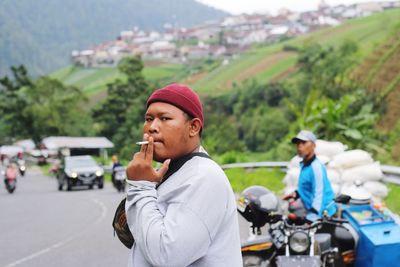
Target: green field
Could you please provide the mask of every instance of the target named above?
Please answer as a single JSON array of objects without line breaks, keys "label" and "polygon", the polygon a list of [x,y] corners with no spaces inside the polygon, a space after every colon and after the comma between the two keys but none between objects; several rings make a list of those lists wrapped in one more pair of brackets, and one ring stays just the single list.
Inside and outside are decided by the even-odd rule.
[{"label": "green field", "polygon": [[145,67],[143,73],[146,78],[146,79],[153,80],[162,80],[166,78],[173,77],[178,74],[182,71],[183,66],[179,64],[165,64],[158,67]]},{"label": "green field", "polygon": [[[118,79],[124,80],[126,78],[115,68],[85,68],[69,66],[51,74],[52,78],[58,79],[67,85],[73,85],[79,88],[89,96],[94,95],[105,90],[107,88],[107,84],[111,83]],[[163,64],[163,65],[152,67],[148,67],[144,68],[143,74],[147,80],[151,80],[154,81],[171,79],[182,72],[183,66],[179,64]]]}]

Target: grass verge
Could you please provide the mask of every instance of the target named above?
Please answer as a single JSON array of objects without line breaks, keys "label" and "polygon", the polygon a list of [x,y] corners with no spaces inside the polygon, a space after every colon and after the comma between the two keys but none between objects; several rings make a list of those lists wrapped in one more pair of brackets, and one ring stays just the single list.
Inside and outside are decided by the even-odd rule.
[{"label": "grass verge", "polygon": [[252,185],[260,185],[265,187],[272,191],[276,192],[279,196],[284,186],[282,179],[285,174],[279,169],[270,169],[264,168],[250,169],[234,168],[232,169],[226,169],[225,172],[229,180],[234,191],[238,193],[242,192],[246,188]]},{"label": "grass verge", "polygon": [[389,190],[390,190],[389,193],[388,197],[385,200],[386,206],[393,212],[397,214],[400,214],[400,185],[392,184],[388,184]]}]

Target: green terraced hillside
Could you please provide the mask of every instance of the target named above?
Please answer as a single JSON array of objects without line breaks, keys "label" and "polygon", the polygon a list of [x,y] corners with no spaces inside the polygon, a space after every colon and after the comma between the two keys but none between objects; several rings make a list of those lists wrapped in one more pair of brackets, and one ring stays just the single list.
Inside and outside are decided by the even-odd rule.
[{"label": "green terraced hillside", "polygon": [[[290,40],[272,45],[256,46],[249,50],[244,54],[236,56],[227,64],[222,64],[222,60],[216,60],[211,63],[206,63],[202,61],[197,65],[187,66],[179,64],[145,64],[144,74],[146,79],[159,81],[165,83],[175,81],[189,84],[202,95],[211,94],[215,95],[229,91],[234,83],[239,83],[247,79],[254,78],[260,82],[277,81],[285,78],[296,71],[297,53],[292,51],[283,51],[284,46],[299,47],[308,42],[315,41],[325,45],[338,45],[347,40],[354,40],[360,47],[360,60],[366,57],[387,39],[400,21],[400,9],[394,9],[363,18],[351,20],[337,27],[324,29]],[[79,87],[91,97],[99,98],[99,94],[104,96],[106,84],[118,78],[122,78],[120,73],[114,68],[88,69],[73,67],[67,67],[52,74],[51,76],[59,79],[67,84],[75,85]]]}]

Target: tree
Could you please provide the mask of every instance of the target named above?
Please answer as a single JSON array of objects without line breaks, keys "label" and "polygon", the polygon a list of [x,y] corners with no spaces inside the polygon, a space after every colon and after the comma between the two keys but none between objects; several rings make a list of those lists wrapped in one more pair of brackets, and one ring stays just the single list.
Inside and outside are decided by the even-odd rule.
[{"label": "tree", "polygon": [[60,136],[64,135],[71,136],[85,136],[92,132],[91,122],[87,111],[82,108],[83,105],[87,100],[86,96],[77,88],[72,86],[66,86],[59,81],[46,77],[41,77],[36,81],[32,87],[25,88],[22,93],[27,99],[27,105],[23,110],[23,114],[27,117],[32,118],[31,133],[30,137],[38,143],[43,137],[50,136]]},{"label": "tree", "polygon": [[29,88],[32,87],[33,83],[29,77],[26,68],[22,65],[15,67],[11,67],[11,71],[13,76],[11,79],[7,76],[0,79],[0,110],[2,129],[2,142],[7,143],[11,142],[14,139],[22,136],[26,136],[32,131],[32,118],[22,112],[23,108],[27,106],[27,99],[21,96],[20,90],[25,87]]},{"label": "tree", "polygon": [[82,92],[78,89],[74,87],[64,85],[60,82],[45,76],[33,81],[29,78],[28,73],[24,66],[12,67],[13,78],[5,77],[0,80],[0,112],[1,116],[0,123],[0,127],[4,131],[1,136],[2,142],[7,143],[23,138],[30,138],[39,143],[43,137],[51,135],[85,135],[90,132],[90,121],[86,111],[81,108],[82,104],[86,99]]},{"label": "tree", "polygon": [[307,98],[306,103],[302,109],[299,109],[294,105],[289,102],[287,102],[291,109],[296,114],[297,119],[292,128],[292,133],[302,129],[309,129],[315,132],[320,138],[328,140],[334,140],[343,142],[353,148],[367,148],[372,144],[377,142],[377,135],[375,129],[375,125],[379,118],[378,113],[374,112],[372,103],[365,100],[365,94],[361,89],[351,94],[347,94],[343,96],[337,101],[327,97],[321,97],[320,93],[316,91],[312,91]]},{"label": "tree", "polygon": [[94,121],[98,124],[99,133],[109,138],[114,142],[117,151],[122,151],[121,153],[125,155],[131,155],[132,144],[141,136],[141,127],[144,120],[145,103],[153,88],[146,81],[142,73],[143,67],[143,63],[139,55],[131,58],[125,58],[118,67],[119,71],[125,74],[127,81],[118,80],[108,85],[108,94],[106,100],[99,106],[93,109],[92,113]]},{"label": "tree", "polygon": [[140,57],[136,55],[136,57],[127,58],[122,61],[118,67],[119,71],[126,75],[127,81],[118,80],[108,85],[107,93],[107,98],[103,104],[93,110],[93,117],[95,121],[101,125],[100,129],[100,133],[105,136],[112,139],[113,136],[118,128],[125,123],[127,119],[128,111],[136,98],[140,96],[148,90],[148,85],[142,74],[143,64]]}]

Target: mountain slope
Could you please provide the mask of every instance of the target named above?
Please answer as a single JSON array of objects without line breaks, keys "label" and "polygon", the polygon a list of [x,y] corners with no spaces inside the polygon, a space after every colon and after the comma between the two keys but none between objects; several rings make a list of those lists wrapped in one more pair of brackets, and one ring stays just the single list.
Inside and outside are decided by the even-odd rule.
[{"label": "mountain slope", "polygon": [[[216,61],[212,66],[199,68],[176,64],[172,64],[155,66],[145,65],[144,74],[147,79],[162,79],[163,83],[174,81],[190,84],[202,95],[212,94],[216,95],[229,91],[234,83],[239,83],[247,79],[254,78],[261,82],[277,81],[287,78],[296,71],[297,52],[283,50],[284,46],[299,47],[304,43],[313,40],[325,45],[337,45],[346,40],[352,40],[357,43],[360,49],[359,54],[360,61],[366,58],[393,33],[400,18],[400,9],[383,12],[372,16],[349,21],[337,27],[324,29],[304,36],[273,45],[255,47],[244,54],[239,56],[228,64],[221,64],[223,61]],[[92,69],[88,70],[70,67],[53,74],[53,77],[58,78],[68,84],[77,85],[96,99],[102,99],[97,94],[104,97],[104,92],[106,83],[120,76],[115,69]]]},{"label": "mountain slope", "polygon": [[168,23],[178,26],[191,26],[202,23],[206,20],[218,19],[228,14],[201,4],[193,0],[87,0],[83,1],[75,0],[20,0],[16,1],[10,0],[2,0],[0,4],[0,77],[7,73],[11,65],[24,64],[32,74],[45,74],[66,65],[69,59],[70,52],[75,49],[84,49],[92,45],[103,41],[115,39],[121,30],[131,29],[136,26],[144,30],[161,30],[164,24]]}]

